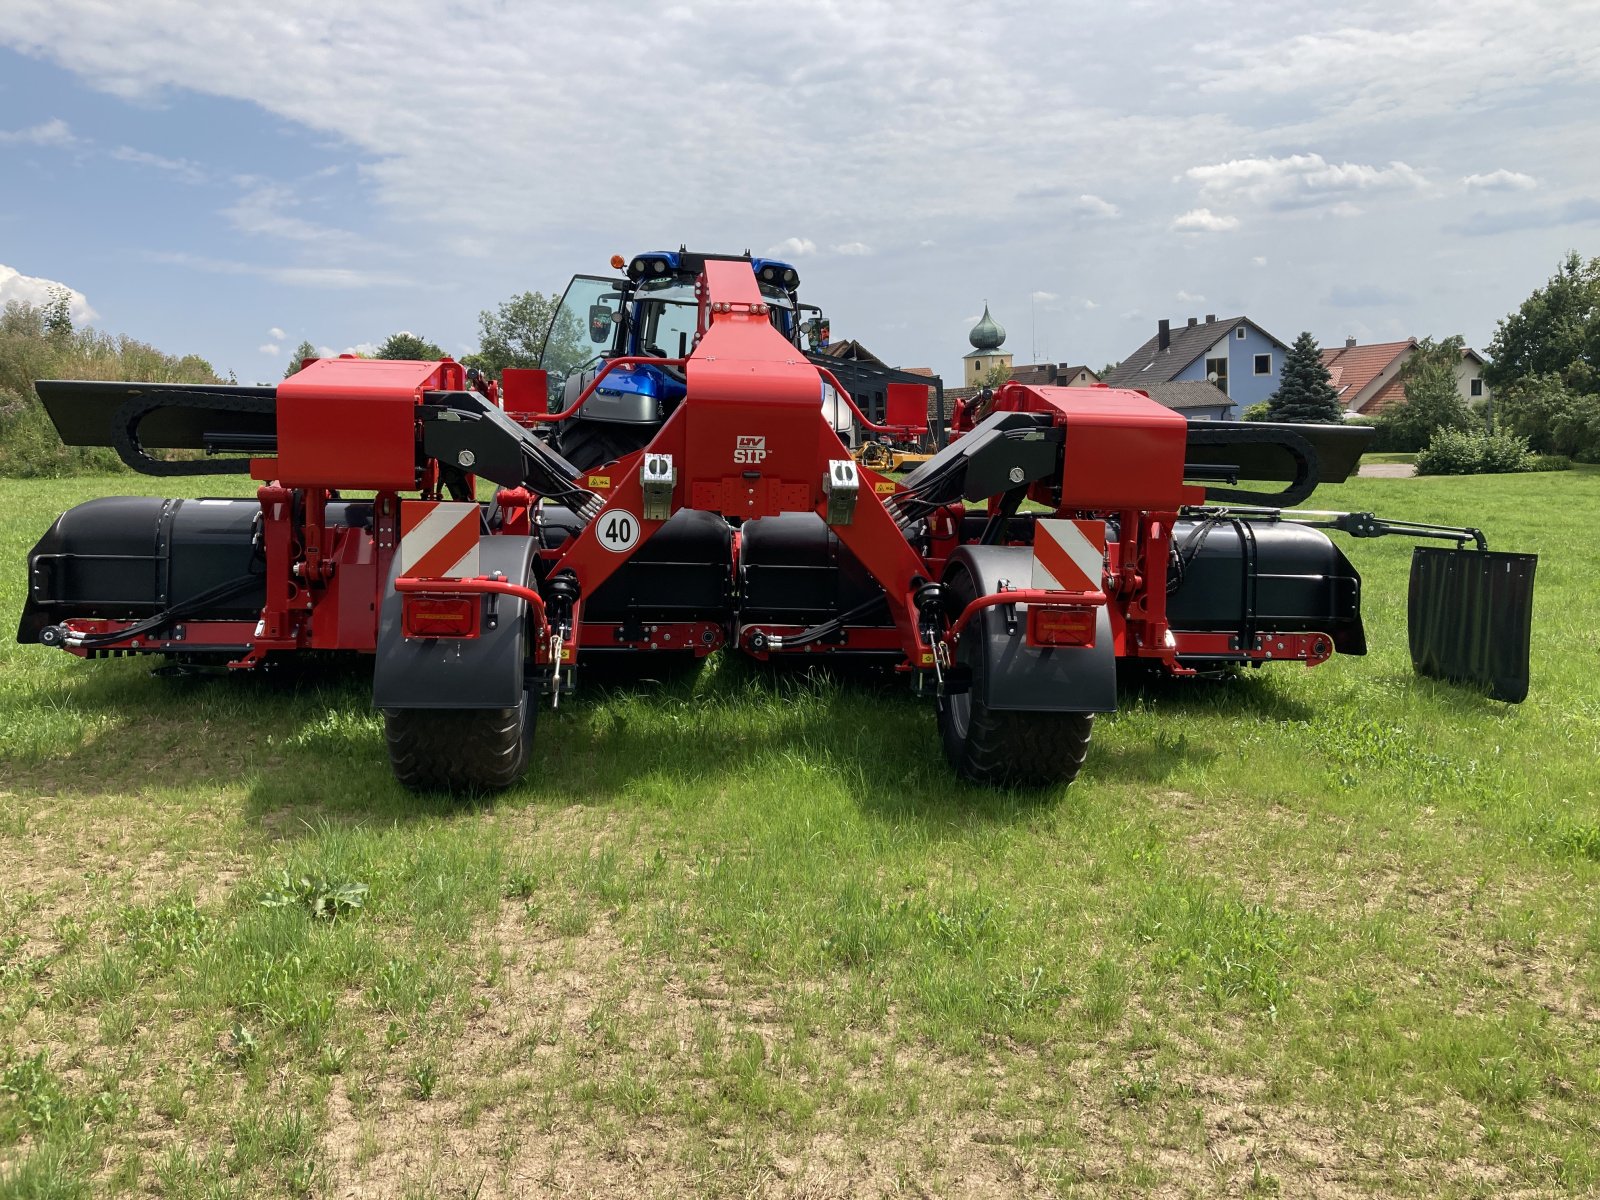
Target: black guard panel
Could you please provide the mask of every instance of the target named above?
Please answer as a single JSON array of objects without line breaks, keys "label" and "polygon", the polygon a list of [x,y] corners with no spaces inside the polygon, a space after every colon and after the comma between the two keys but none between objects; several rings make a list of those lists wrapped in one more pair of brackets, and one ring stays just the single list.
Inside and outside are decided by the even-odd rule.
[{"label": "black guard panel", "polygon": [[1413,553],[1408,602],[1409,646],[1414,669],[1420,675],[1483,686],[1493,699],[1519,704],[1528,694],[1533,587],[1537,555],[1417,546]]},{"label": "black guard panel", "polygon": [[[529,651],[526,601],[507,595],[493,596],[497,612],[497,626],[474,639],[443,638],[405,639],[401,631],[401,594],[392,588],[399,564],[397,554],[383,601],[374,668],[373,703],[379,709],[505,709],[519,706],[524,688],[524,663]],[[502,572],[509,581],[533,587],[534,539],[527,537],[493,535],[480,540],[480,563],[483,574]]]}]

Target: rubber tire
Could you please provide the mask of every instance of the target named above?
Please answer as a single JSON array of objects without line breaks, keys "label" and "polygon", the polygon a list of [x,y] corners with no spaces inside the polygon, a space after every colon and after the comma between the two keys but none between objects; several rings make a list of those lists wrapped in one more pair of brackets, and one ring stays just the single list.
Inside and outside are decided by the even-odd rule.
[{"label": "rubber tire", "polygon": [[643,448],[652,441],[661,428],[657,425],[631,424],[584,420],[572,418],[559,425],[557,448],[560,455],[580,471],[590,471]]},{"label": "rubber tire", "polygon": [[[973,782],[1002,786],[1038,788],[1068,785],[1076,778],[1085,760],[1093,727],[1094,713],[1002,710],[991,709],[980,700],[985,669],[979,636],[970,636],[958,642],[956,660],[972,668],[972,690],[960,695],[940,698],[937,707],[937,724],[947,759],[958,775]],[[947,582],[948,610],[957,615],[979,594],[969,572],[958,569]],[[979,632],[981,616],[968,629]]]},{"label": "rubber tire", "polygon": [[536,721],[537,706],[526,692],[519,707],[503,709],[389,709],[384,712],[386,741],[392,769],[400,783],[411,790],[462,793],[499,791],[514,785],[526,773]]}]

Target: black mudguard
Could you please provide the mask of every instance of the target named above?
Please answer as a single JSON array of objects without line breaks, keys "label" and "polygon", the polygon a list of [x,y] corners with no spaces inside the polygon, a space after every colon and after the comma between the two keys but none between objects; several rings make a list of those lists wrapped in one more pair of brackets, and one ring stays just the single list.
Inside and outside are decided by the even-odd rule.
[{"label": "black mudguard", "polygon": [[[1116,664],[1109,614],[1103,605],[1098,612],[1095,645],[1081,648],[1038,648],[1027,645],[1023,626],[1024,616],[1018,613],[1015,632],[1008,631],[1005,607],[997,606],[981,611],[962,636],[964,640],[979,632],[985,663],[974,679],[977,699],[992,710],[1073,712],[1108,712],[1116,709]],[[1032,569],[1032,550],[1026,547],[982,546],[960,546],[951,557],[944,576],[963,568],[971,573],[982,595],[997,592],[1002,579],[1019,588],[1028,586]]]},{"label": "black mudguard", "polygon": [[[373,690],[374,706],[381,709],[502,709],[518,707],[524,688],[524,665],[528,650],[527,603],[507,595],[495,596],[496,626],[474,639],[405,639],[401,631],[401,596],[392,586],[399,569],[397,555],[383,601],[378,635]],[[501,573],[511,582],[533,587],[534,539],[494,534],[480,540],[480,563],[483,574]]]}]

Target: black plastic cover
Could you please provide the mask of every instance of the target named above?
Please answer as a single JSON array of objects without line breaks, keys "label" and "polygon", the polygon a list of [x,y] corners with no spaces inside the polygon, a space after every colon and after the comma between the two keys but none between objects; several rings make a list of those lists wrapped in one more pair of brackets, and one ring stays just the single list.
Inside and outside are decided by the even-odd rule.
[{"label": "black plastic cover", "polygon": [[1520,703],[1528,694],[1533,588],[1537,555],[1428,547],[1417,547],[1413,553],[1408,604],[1409,642],[1414,669],[1421,675],[1482,686],[1493,699]]},{"label": "black plastic cover", "polygon": [[[731,611],[732,530],[719,514],[683,508],[656,531],[601,587],[583,601],[582,620],[601,622],[721,620]],[[546,504],[540,508],[540,547],[556,549],[582,530],[577,517],[568,508]]]},{"label": "black plastic cover", "polygon": [[[154,497],[104,497],[87,501],[61,514],[35,546],[28,560],[29,585],[17,640],[35,644],[43,627],[73,618],[138,620],[181,606],[233,580],[257,575],[258,582],[189,616],[209,620],[252,619],[265,604],[264,563],[258,537],[259,503],[252,499],[165,499]],[[370,527],[372,505],[367,501],[330,501],[326,515],[329,525]]]},{"label": "black plastic cover", "polygon": [[[809,626],[831,620],[883,594],[874,577],[820,517],[812,513],[791,513],[745,522],[741,532],[740,565],[742,588],[740,615],[744,622]],[[882,618],[864,620],[860,624],[893,623],[885,608]]]},{"label": "black plastic cover", "polygon": [[1320,531],[1291,523],[1265,524],[1235,518],[1202,522],[1182,520],[1175,523],[1171,538],[1180,564],[1169,566],[1168,622],[1174,630],[1236,633],[1244,647],[1260,632],[1327,632],[1339,653],[1359,655],[1367,651],[1360,611],[1360,576],[1341,550]]}]

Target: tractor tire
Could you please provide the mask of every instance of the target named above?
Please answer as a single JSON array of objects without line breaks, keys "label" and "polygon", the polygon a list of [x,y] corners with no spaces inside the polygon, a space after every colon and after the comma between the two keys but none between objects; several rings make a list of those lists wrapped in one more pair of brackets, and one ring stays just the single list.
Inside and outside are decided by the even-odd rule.
[{"label": "tractor tire", "polygon": [[562,423],[559,428],[557,447],[561,456],[581,471],[590,471],[646,447],[659,431],[659,426],[584,420],[573,418]]},{"label": "tractor tire", "polygon": [[[1085,760],[1093,726],[1094,713],[1003,710],[991,709],[979,699],[986,667],[979,637],[965,637],[957,644],[956,661],[972,669],[971,690],[939,699],[937,709],[937,724],[948,761],[960,777],[990,785],[1030,788],[1065,786],[1075,779]],[[960,570],[948,581],[949,610],[956,615],[979,594],[969,573]]]},{"label": "tractor tire", "polygon": [[385,709],[385,740],[394,774],[403,786],[415,791],[444,791],[462,793],[500,791],[517,783],[527,770],[538,707],[526,692],[519,707],[504,709]]}]

